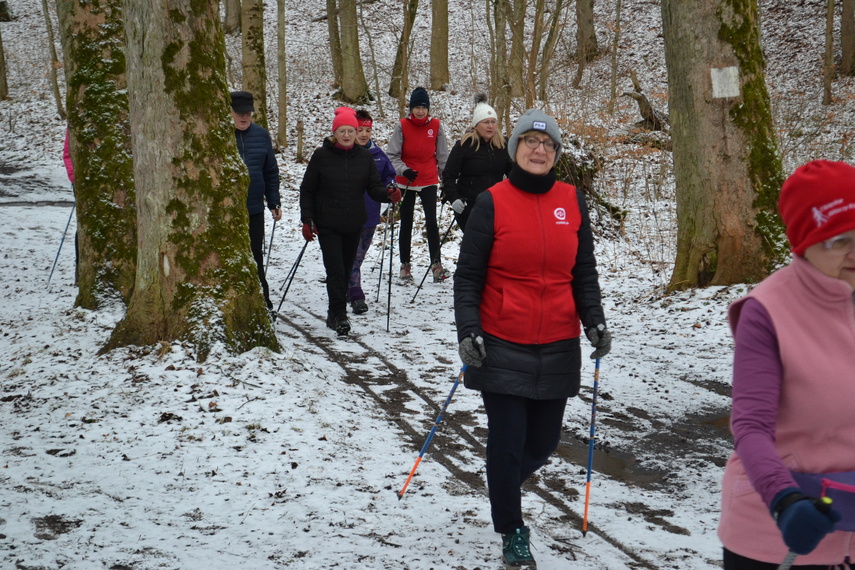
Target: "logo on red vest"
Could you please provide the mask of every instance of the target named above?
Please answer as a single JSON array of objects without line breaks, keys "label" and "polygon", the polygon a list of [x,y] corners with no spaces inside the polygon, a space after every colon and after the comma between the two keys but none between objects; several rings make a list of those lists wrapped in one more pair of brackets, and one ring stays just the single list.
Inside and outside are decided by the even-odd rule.
[{"label": "logo on red vest", "polygon": [[554,215],[557,221],[556,222],[557,225],[569,225],[569,222],[566,221],[566,212],[563,207],[559,207],[554,210]]},{"label": "logo on red vest", "polygon": [[433,138],[435,135],[434,129],[430,128],[432,129],[428,129],[427,134],[429,138]]}]

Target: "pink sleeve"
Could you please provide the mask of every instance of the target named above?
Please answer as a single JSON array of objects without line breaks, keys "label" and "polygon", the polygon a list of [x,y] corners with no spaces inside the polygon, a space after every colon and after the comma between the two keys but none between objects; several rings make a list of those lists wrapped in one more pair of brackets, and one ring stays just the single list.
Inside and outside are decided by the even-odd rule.
[{"label": "pink sleeve", "polygon": [[66,130],[63,152],[63,159],[67,173],[69,179],[72,184],[74,183],[74,175],[73,166],[70,153],[69,147],[68,136],[68,130]]},{"label": "pink sleeve", "polygon": [[736,453],[743,464],[750,481],[768,506],[778,492],[788,487],[798,487],[776,450],[775,443],[776,422],[782,379],[782,367],[776,333],[769,314],[760,302],[754,299],[749,299],[744,302],[734,337],[735,342],[732,396],[733,404],[731,423]]}]

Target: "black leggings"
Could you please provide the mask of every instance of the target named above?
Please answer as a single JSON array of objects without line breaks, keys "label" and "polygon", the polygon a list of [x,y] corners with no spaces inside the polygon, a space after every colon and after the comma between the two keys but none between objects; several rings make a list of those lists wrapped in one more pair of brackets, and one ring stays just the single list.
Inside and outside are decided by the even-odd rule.
[{"label": "black leggings", "polygon": [[420,197],[424,212],[431,264],[439,260],[440,254],[440,244],[437,220],[436,206],[437,198],[437,185],[425,187],[418,191],[411,189],[405,190],[400,207],[401,225],[399,243],[400,259],[402,263],[411,263],[411,240],[416,193]]},{"label": "black leggings", "polygon": [[[779,567],[780,563],[769,563],[757,561],[734,553],[725,548],[723,548],[723,556],[724,570],[775,570]],[[824,565],[798,565],[798,558],[796,558],[796,563],[791,567],[800,570],[821,570],[840,569],[845,570],[855,568],[852,564],[848,563],[837,565],[828,566]]]}]

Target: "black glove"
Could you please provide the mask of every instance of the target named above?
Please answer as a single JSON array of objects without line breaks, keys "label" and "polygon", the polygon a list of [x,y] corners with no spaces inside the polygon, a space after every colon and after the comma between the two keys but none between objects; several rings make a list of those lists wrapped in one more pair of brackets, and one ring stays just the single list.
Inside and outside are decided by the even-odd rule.
[{"label": "black glove", "polygon": [[464,364],[476,367],[481,367],[486,356],[486,350],[483,339],[480,335],[470,333],[468,336],[463,338],[459,344],[459,353],[461,360]]},{"label": "black glove", "polygon": [[417,178],[418,174],[418,172],[413,170],[409,168],[408,168],[403,171],[403,175],[411,184]]},{"label": "black glove", "polygon": [[606,356],[611,351],[611,343],[612,337],[605,324],[601,323],[593,327],[588,328],[585,332],[587,337],[590,342],[596,349],[590,356],[591,359],[597,359]]},{"label": "black glove", "polygon": [[841,520],[841,515],[836,511],[831,509],[831,504],[820,499],[804,496],[797,487],[790,487],[778,493],[773,500],[771,506],[771,511],[782,534],[783,540],[790,550],[799,555],[805,555],[814,550],[822,539],[828,534],[834,531],[834,525]]}]

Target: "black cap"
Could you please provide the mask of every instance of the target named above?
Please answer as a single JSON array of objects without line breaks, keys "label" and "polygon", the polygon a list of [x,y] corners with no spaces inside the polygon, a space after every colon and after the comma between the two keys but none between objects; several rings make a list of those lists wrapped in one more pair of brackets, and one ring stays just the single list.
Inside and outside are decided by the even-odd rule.
[{"label": "black cap", "polygon": [[255,111],[252,94],[246,91],[234,91],[230,93],[231,99],[231,108],[237,113],[253,112]]},{"label": "black cap", "polygon": [[413,91],[410,97],[409,102],[409,109],[411,110],[416,107],[421,106],[430,109],[430,101],[428,92],[422,87],[416,87]]}]

